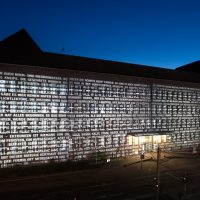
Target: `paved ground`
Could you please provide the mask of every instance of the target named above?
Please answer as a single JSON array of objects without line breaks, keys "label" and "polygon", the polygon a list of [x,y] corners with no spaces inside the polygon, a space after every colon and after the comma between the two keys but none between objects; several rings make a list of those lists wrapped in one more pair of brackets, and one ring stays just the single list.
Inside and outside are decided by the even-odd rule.
[{"label": "paved ground", "polygon": [[[0,199],[7,200],[54,200],[114,200],[145,200],[156,199],[156,192],[154,179],[156,175],[156,165],[155,154],[145,156],[145,160],[141,163],[139,157],[136,157],[109,164],[103,167],[82,171],[70,172],[40,176],[28,177],[13,179],[0,180]],[[161,181],[160,200],[181,200],[185,199],[200,200],[200,159],[198,154],[186,153],[167,153],[162,154],[161,165]],[[188,177],[188,182],[184,183],[182,177]]]}]

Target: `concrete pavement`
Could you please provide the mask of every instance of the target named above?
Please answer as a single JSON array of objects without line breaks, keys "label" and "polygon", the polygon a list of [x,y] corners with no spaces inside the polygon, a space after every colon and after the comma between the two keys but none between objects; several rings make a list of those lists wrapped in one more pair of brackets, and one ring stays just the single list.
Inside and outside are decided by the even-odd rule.
[{"label": "concrete pavement", "polygon": [[[155,191],[153,179],[156,177],[156,153],[152,154],[146,154],[141,166],[141,160],[139,156],[108,163],[109,164],[98,168],[80,171],[68,172],[47,175],[41,176],[19,177],[15,179],[4,180],[0,180],[0,194],[3,200],[34,199],[47,200],[60,199],[75,200],[115,199],[125,200],[136,199],[155,199]],[[161,157],[161,191],[162,199],[179,199],[185,197],[200,200],[199,188],[200,168],[200,162],[198,154],[184,153],[178,152],[180,153],[165,153]],[[186,172],[189,178],[189,182],[186,186],[186,195],[184,190],[185,186],[181,179],[181,178]]]}]

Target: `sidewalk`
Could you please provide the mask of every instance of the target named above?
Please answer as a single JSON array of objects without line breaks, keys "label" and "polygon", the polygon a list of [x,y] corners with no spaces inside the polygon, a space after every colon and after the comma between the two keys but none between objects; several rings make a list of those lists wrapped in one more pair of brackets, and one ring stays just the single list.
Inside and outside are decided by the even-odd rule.
[{"label": "sidewalk", "polygon": [[[56,174],[60,174],[65,173],[63,174],[72,173],[78,173],[107,168],[125,167],[140,163],[142,162],[155,161],[157,160],[157,152],[152,152],[150,153],[145,153],[144,155],[144,159],[140,159],[140,155],[135,155],[127,158],[115,159],[114,159],[107,163],[102,164],[87,165],[82,167],[80,166],[76,166],[77,163],[71,163],[75,165],[73,166],[75,167],[70,167],[62,163],[58,164],[54,166],[48,165],[50,166],[34,166],[18,168],[8,169],[1,169],[0,172],[0,179],[3,180],[7,179],[28,177],[41,176],[52,176]],[[161,152],[160,161],[164,162],[168,161],[172,159],[184,158],[189,159],[200,158],[199,153],[185,152]]]},{"label": "sidewalk", "polygon": [[[188,159],[200,158],[200,157],[199,153],[185,152],[162,152],[161,150],[160,159],[161,162],[170,160],[171,159],[185,158]],[[140,155],[135,155],[132,157],[130,157],[126,160],[122,161],[124,167],[139,163],[142,161],[142,162],[151,161],[156,161],[157,159],[157,152],[151,152],[149,153],[145,153],[144,155],[144,159],[142,159],[141,160]]]}]

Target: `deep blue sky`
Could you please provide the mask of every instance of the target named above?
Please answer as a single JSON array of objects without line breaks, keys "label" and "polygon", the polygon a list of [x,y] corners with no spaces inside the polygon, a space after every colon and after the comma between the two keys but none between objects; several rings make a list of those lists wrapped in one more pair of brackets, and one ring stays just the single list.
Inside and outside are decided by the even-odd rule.
[{"label": "deep blue sky", "polygon": [[49,52],[63,53],[61,49],[64,48],[66,54],[76,55],[118,61],[170,68],[174,68],[200,59],[200,0],[55,0],[0,0],[0,40],[1,40],[22,28],[25,28],[42,49]]}]

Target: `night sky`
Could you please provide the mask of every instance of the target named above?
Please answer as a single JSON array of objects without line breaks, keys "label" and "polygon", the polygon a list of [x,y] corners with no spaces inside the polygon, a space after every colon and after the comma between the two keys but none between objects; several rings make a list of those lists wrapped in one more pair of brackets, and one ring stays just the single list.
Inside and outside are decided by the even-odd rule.
[{"label": "night sky", "polygon": [[55,0],[0,0],[0,41],[22,28],[25,28],[36,42],[44,51],[89,57],[110,60],[141,64],[169,68],[174,68],[200,59],[200,0]]}]

